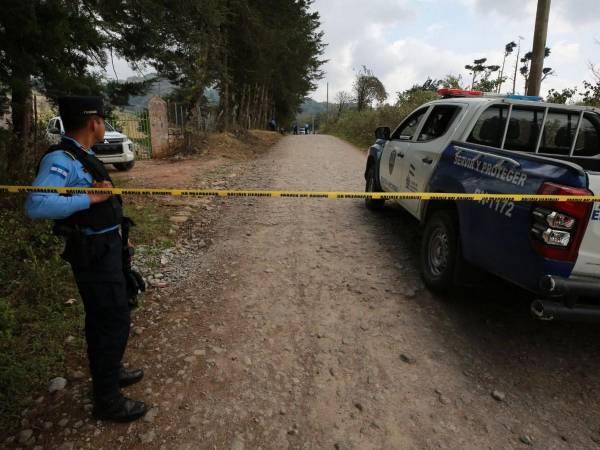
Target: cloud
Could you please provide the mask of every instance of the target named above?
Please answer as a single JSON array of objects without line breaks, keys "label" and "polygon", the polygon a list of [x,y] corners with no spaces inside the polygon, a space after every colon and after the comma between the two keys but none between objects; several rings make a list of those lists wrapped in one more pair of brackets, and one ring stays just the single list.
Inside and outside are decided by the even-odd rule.
[{"label": "cloud", "polygon": [[[315,0],[314,7],[321,15],[327,46],[325,57],[329,61],[324,68],[326,77],[313,95],[316,99],[325,100],[326,82],[330,83],[330,99],[334,98],[335,93],[342,90],[350,91],[357,71],[365,64],[384,82],[392,100],[396,92],[425,81],[427,77],[440,78],[448,74],[462,74],[467,84],[469,77],[463,66],[477,58],[487,57],[490,64],[502,64],[504,44],[520,35],[525,36],[523,52],[530,49],[537,4],[536,0],[370,0]],[[577,85],[589,75],[588,61],[597,61],[596,54],[600,47],[594,44],[594,36],[600,37],[593,24],[600,23],[600,0],[553,0],[549,37],[552,54],[545,64],[556,70],[556,75],[544,81],[543,90]],[[511,75],[514,68],[514,54],[508,62],[507,72]],[[517,89],[522,91],[523,79],[518,74]]]},{"label": "cloud", "polygon": [[[363,65],[367,66],[384,84],[389,94],[389,101],[394,101],[397,92],[410,88],[415,84],[424,82],[428,78],[440,78],[448,74],[460,74],[465,76],[465,83],[468,77],[463,69],[465,65],[471,61],[484,55],[488,56],[491,61],[501,60],[502,52],[495,49],[491,49],[485,52],[475,52],[469,53],[457,52],[427,43],[423,40],[411,37],[388,42],[385,34],[379,26],[371,26],[368,33],[361,35],[359,39],[342,46],[339,52],[328,55],[331,59],[330,63],[326,66],[327,77],[330,83],[330,99],[340,90],[351,91],[356,72]],[[314,97],[323,98],[324,92],[321,88]]]},{"label": "cloud", "polygon": [[[600,22],[600,1],[596,0],[553,0],[551,6],[551,17],[558,22],[563,22],[571,27],[579,25],[585,25]],[[528,20],[535,15],[537,7],[537,2],[533,0],[461,0],[475,10],[478,14],[495,14],[509,18],[518,20],[522,18]]]}]

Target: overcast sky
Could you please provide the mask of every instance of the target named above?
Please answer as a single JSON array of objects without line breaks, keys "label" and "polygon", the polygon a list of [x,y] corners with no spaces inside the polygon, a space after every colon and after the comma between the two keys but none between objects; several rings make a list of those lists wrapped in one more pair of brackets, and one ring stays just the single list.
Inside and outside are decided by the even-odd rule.
[{"label": "overcast sky", "polygon": [[[312,97],[318,100],[326,100],[326,83],[329,82],[330,102],[339,90],[351,90],[355,71],[365,64],[382,80],[392,100],[396,93],[430,77],[440,78],[447,74],[462,74],[466,81],[470,77],[463,67],[477,58],[488,57],[488,64],[502,64],[504,45],[523,37],[522,45],[525,51],[531,50],[537,0],[315,0],[314,7],[321,14],[322,26],[328,46],[324,56],[330,61],[324,66],[326,77]],[[581,85],[582,80],[590,78],[588,66],[591,61],[600,64],[600,45],[596,42],[600,37],[600,0],[553,0],[548,39],[552,52],[545,65],[555,69],[557,75],[545,80],[543,90]],[[523,90],[524,79],[519,75],[517,90]]]},{"label": "overcast sky", "polygon": [[[463,67],[477,58],[488,57],[488,64],[501,64],[505,44],[523,37],[523,51],[531,50],[537,0],[315,0],[313,7],[320,13],[327,46],[324,58],[330,61],[324,66],[325,76],[317,90],[309,95],[319,101],[326,100],[326,85],[329,81],[330,102],[335,99],[335,94],[342,90],[350,91],[356,71],[366,64],[381,80],[393,100],[397,91],[403,90],[430,77],[439,79],[447,74],[462,74],[465,81],[470,77]],[[552,53],[545,64],[555,69],[556,75],[546,80],[543,85],[544,92],[551,88],[559,89],[581,85],[582,80],[591,78],[588,66],[590,62],[600,64],[600,0],[553,0],[548,40]],[[117,62],[117,72],[122,79],[133,74],[124,61]],[[524,81],[519,74],[517,90],[522,92]],[[112,77],[112,68],[106,74]],[[514,57],[509,61],[514,66]]]}]

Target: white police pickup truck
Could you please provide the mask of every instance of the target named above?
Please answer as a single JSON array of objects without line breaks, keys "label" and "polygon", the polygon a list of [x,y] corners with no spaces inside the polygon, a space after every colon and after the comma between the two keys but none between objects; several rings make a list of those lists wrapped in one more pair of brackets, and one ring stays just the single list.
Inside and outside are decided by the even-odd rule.
[{"label": "white police pickup truck", "polygon": [[[105,122],[106,128],[104,142],[96,144],[92,149],[98,158],[105,164],[113,164],[116,169],[120,171],[128,171],[134,167],[135,161],[134,144],[126,135],[116,130],[109,122]],[[64,132],[64,127],[60,117],[55,117],[49,120],[47,128],[46,135],[50,143],[55,144],[60,141],[60,137]]]},{"label": "white police pickup truck", "polygon": [[[385,126],[376,130],[376,142],[369,150],[365,175],[367,192],[419,192],[568,195],[572,196],[600,194],[600,110],[594,108],[542,103],[540,98],[516,96],[489,96],[477,91],[443,89],[438,92],[444,98],[424,105],[412,113],[393,132]],[[467,281],[474,268],[495,274],[536,294],[539,299],[532,303],[532,312],[541,319],[600,320],[600,308],[582,304],[580,298],[600,297],[600,203],[584,202],[529,203],[506,201],[444,201],[398,200],[403,207],[425,225],[419,263],[424,282],[431,290],[444,291],[458,283]],[[366,204],[369,209],[381,208],[386,200],[367,199]]]}]

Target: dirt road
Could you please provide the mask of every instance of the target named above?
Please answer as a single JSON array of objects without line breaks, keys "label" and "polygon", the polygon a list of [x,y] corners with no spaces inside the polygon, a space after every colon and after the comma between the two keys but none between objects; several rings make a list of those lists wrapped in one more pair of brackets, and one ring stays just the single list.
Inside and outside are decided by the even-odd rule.
[{"label": "dirt road", "polygon": [[[561,448],[594,448],[600,440],[600,367],[598,356],[600,337],[593,326],[536,323],[527,316],[527,295],[499,282],[454,298],[437,298],[424,289],[417,273],[419,226],[398,208],[391,205],[377,215],[366,210],[361,201],[270,199],[236,199],[215,201],[216,221],[208,235],[200,219],[204,208],[186,230],[191,251],[174,256],[172,262],[186,272],[182,281],[152,294],[144,309],[138,312],[127,358],[132,366],[144,365],[148,377],[130,390],[130,396],[147,400],[156,406],[147,420],[124,427],[90,422],[79,428],[68,425],[69,431],[46,431],[47,448],[62,448],[267,449],[298,449]],[[363,190],[364,153],[327,135],[287,137],[259,159],[238,165],[229,187],[317,190]]]}]

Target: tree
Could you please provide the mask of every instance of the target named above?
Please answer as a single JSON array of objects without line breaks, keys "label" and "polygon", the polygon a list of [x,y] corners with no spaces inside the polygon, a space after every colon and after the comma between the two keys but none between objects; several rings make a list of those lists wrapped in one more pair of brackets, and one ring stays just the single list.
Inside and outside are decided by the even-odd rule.
[{"label": "tree", "polygon": [[281,124],[291,121],[298,111],[308,92],[315,88],[315,81],[322,78],[321,66],[324,62],[321,58],[324,49],[319,14],[311,10],[312,0],[265,0],[228,0],[229,8],[227,20],[221,28],[223,44],[219,58],[225,63],[216,84],[221,94],[220,114],[222,128],[264,126],[270,118],[275,118]]},{"label": "tree", "polygon": [[[519,70],[521,74],[525,80],[524,92],[527,92],[529,80],[529,75],[531,62],[533,57],[533,52],[531,51],[526,53],[520,61],[523,65]],[[556,74],[553,69],[549,67],[545,67],[542,71],[542,82],[549,76]],[[551,49],[546,47],[545,52],[545,58],[549,57],[551,53]]]},{"label": "tree", "polygon": [[437,94],[437,91],[444,81],[440,80],[437,80],[429,78],[423,83],[414,85],[409,89],[397,93],[397,100],[396,104],[397,106],[405,104],[422,104],[439,98]]},{"label": "tree", "polygon": [[[492,73],[497,72],[501,67],[497,65],[492,65],[486,66],[487,58],[481,58],[474,61],[472,65],[466,65],[465,68],[471,72],[472,78],[471,89],[475,89],[488,90],[491,86],[495,90],[498,81],[490,81],[489,79]],[[481,73],[481,81],[477,84],[477,78]]]},{"label": "tree", "polygon": [[504,76],[505,67],[507,58],[513,53],[515,49],[518,45],[513,41],[506,44],[505,49],[504,56],[500,72],[498,77],[497,84],[497,88],[496,92],[500,94],[502,85],[506,80]]},{"label": "tree", "polygon": [[441,80],[440,81],[440,87],[456,89],[461,89],[463,88],[462,81],[462,77],[463,76],[459,75],[448,74]]},{"label": "tree", "polygon": [[590,63],[590,70],[592,75],[593,81],[583,81],[583,85],[585,90],[582,94],[582,101],[585,105],[598,107],[600,104],[600,69],[595,65]]},{"label": "tree", "polygon": [[574,97],[577,93],[578,88],[566,88],[561,91],[558,91],[554,89],[550,89],[547,96],[546,101],[550,103],[565,104],[570,103]]},{"label": "tree", "polygon": [[6,107],[10,94],[11,124],[14,138],[6,156],[9,172],[20,173],[24,157],[30,154],[32,130],[32,89],[34,85],[51,98],[64,94],[97,94],[101,92],[100,77],[92,72],[91,67],[103,67],[107,64],[105,51],[107,39],[95,25],[95,11],[79,1],[39,0],[7,0],[3,3],[0,21],[0,103]]},{"label": "tree", "polygon": [[15,137],[8,160],[17,161],[29,144],[31,133],[31,98],[33,84],[52,99],[67,94],[105,94],[113,102],[124,103],[129,94],[138,92],[149,84],[104,82],[96,68],[107,66],[107,54],[120,56],[133,64],[141,63],[154,68],[160,76],[169,80],[177,86],[176,96],[188,106],[188,116],[207,105],[204,93],[211,86],[220,90],[220,116],[224,128],[240,125],[246,127],[262,125],[268,116],[292,117],[307,93],[315,87],[314,82],[322,76],[321,70],[323,46],[318,13],[311,11],[312,0],[191,0],[184,2],[167,2],[159,0],[8,0],[3,3],[0,19],[0,111],[11,97],[12,127]]},{"label": "tree", "polygon": [[363,66],[361,72],[357,73],[353,88],[358,111],[360,111],[370,107],[374,101],[382,103],[387,99],[388,95],[381,81],[365,66]]},{"label": "tree", "polygon": [[337,105],[337,117],[340,117],[344,111],[348,109],[352,101],[352,95],[345,91],[341,91],[336,94],[335,98]]}]

